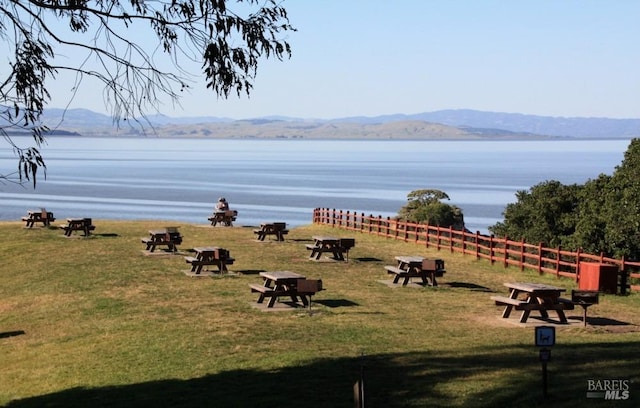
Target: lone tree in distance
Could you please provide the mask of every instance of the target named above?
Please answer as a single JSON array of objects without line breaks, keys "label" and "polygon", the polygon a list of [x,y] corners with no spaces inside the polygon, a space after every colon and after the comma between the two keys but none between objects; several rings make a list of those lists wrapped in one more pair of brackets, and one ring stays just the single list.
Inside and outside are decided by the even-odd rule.
[{"label": "lone tree in distance", "polygon": [[[193,81],[193,73],[184,67],[194,62],[201,64],[206,80],[206,87],[219,97],[228,98],[233,91],[239,96],[251,93],[260,57],[282,60],[291,56],[291,49],[285,34],[296,30],[290,24],[286,9],[274,0],[159,0],[155,1],[135,0],[0,0],[0,40],[7,44],[8,71],[0,70],[0,135],[10,144],[18,159],[18,170],[10,173],[0,172],[0,180],[15,182],[32,181],[35,189],[38,169],[47,170],[39,149],[45,140],[48,129],[41,121],[43,112],[51,97],[46,84],[63,71],[70,71],[76,79],[71,89],[77,89],[87,77],[102,83],[104,101],[116,124],[123,120],[139,121],[151,110],[157,110],[162,98],[169,98],[174,104],[179,103],[180,95]],[[23,148],[14,142],[12,135],[32,135],[35,146]],[[58,50],[63,50],[82,56],[78,63],[72,65]],[[145,49],[142,38],[155,38],[155,49]],[[157,62],[157,54],[165,55],[171,63],[165,66]],[[234,3],[234,10],[228,7],[228,3]]]}]

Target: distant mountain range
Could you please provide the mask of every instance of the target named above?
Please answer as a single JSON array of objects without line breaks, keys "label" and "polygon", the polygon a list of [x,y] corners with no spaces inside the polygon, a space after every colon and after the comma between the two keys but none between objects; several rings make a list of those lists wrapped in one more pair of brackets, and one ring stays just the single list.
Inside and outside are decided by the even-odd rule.
[{"label": "distant mountain range", "polygon": [[507,138],[623,138],[640,137],[640,119],[580,118],[553,117],[508,113],[488,112],[463,109],[434,111],[410,115],[398,114],[369,117],[348,117],[332,119],[307,119],[275,116],[238,120],[216,117],[171,117],[160,115],[152,115],[141,121],[142,127],[134,122],[124,120],[117,127],[110,116],[83,109],[47,109],[43,118],[44,123],[58,134],[75,134],[81,136],[140,136],[148,133],[160,137],[286,138],[346,138],[379,139],[419,139],[452,138],[462,139]]}]

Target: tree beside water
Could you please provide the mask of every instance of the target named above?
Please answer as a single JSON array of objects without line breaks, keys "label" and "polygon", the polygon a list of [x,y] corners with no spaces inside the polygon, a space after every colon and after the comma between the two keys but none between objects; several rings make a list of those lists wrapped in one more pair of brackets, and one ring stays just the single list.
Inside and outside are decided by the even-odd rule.
[{"label": "tree beside water", "polygon": [[464,229],[464,219],[462,211],[459,207],[441,201],[444,200],[450,200],[449,196],[443,191],[435,189],[422,189],[412,191],[407,195],[408,203],[399,210],[398,218],[412,222],[419,223],[426,223],[430,225],[442,227],[452,227],[459,230]]},{"label": "tree beside water", "polygon": [[615,257],[624,257],[630,260],[640,260],[640,139],[633,139],[625,152],[623,162],[616,167],[612,175],[601,174],[596,178],[588,180],[585,184],[564,185],[556,180],[545,181],[532,187],[528,191],[522,190],[516,193],[517,202],[508,204],[503,212],[504,220],[489,227],[489,231],[497,236],[555,247],[559,246],[572,251],[580,249],[585,252]]}]

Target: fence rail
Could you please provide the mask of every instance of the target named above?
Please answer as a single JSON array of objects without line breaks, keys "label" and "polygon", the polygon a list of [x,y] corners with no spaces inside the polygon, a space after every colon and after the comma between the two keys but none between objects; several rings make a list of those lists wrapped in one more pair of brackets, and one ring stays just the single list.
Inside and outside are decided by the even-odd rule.
[{"label": "fence rail", "polygon": [[625,294],[627,290],[640,291],[640,262],[634,262],[580,252],[567,251],[560,248],[548,248],[540,244],[534,244],[502,238],[464,231],[410,222],[387,217],[368,215],[355,212],[324,208],[315,208],[313,214],[313,222],[342,229],[377,235],[409,242],[440,250],[460,253],[504,265],[504,267],[515,266],[521,269],[532,269],[541,274],[548,273],[563,277],[579,280],[581,262],[587,262],[618,266],[618,283],[619,293]]}]

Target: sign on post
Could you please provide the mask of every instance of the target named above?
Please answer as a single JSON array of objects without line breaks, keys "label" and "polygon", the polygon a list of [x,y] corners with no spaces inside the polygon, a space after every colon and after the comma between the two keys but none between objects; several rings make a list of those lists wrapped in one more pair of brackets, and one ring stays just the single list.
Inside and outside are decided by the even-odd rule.
[{"label": "sign on post", "polygon": [[548,395],[547,390],[547,363],[551,357],[551,350],[547,348],[555,345],[555,327],[551,326],[537,326],[535,329],[535,344],[537,347],[541,347],[539,357],[542,364],[543,386],[543,394],[546,399]]},{"label": "sign on post", "polygon": [[555,327],[549,326],[536,326],[535,329],[535,345],[538,347],[552,347],[555,343]]}]

